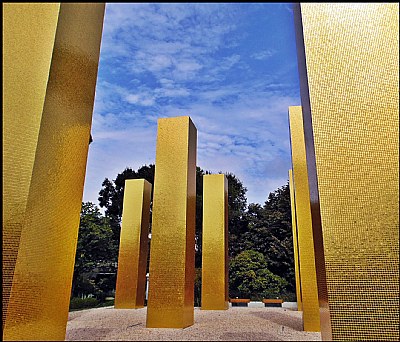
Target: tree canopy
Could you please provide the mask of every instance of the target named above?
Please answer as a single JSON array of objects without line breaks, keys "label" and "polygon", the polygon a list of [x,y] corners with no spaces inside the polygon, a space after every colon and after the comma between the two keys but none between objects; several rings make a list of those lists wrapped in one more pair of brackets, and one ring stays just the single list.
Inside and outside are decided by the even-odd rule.
[{"label": "tree canopy", "polygon": [[[228,180],[228,226],[229,238],[230,282],[229,287],[231,296],[248,296],[256,298],[264,296],[274,297],[284,294],[289,295],[295,293],[293,251],[289,188],[288,183],[270,194],[263,205],[251,203],[247,206],[246,189],[241,181],[233,173],[225,173]],[[117,263],[125,183],[125,179],[145,179],[154,185],[155,165],[151,164],[142,166],[136,171],[131,168],[127,168],[116,176],[114,180],[105,179],[99,194],[99,206],[105,209],[105,217],[101,214],[98,208],[92,203],[83,203],[75,268],[73,294],[86,290],[92,286],[92,291],[97,285],[97,293],[104,291],[115,285],[115,278],[108,278],[102,282],[94,280],[87,275],[97,271],[98,265],[105,262],[112,269],[112,265]],[[199,298],[201,283],[202,226],[203,176],[212,173],[196,167],[196,231],[195,238],[196,254],[195,263],[197,277],[195,293]],[[116,272],[116,266],[112,271]],[[195,303],[199,303],[198,297]]]},{"label": "tree canopy", "polygon": [[[111,181],[107,178],[102,182],[102,188],[99,193],[99,206],[105,208],[105,215],[109,218],[111,227],[113,231],[113,237],[117,246],[116,252],[118,252],[118,247],[119,241],[125,184],[125,180],[130,179],[137,179],[144,178],[154,186],[154,178],[155,168],[154,164],[150,164],[149,166],[145,165],[141,167],[136,171],[130,168],[127,168],[116,176],[115,180]],[[239,179],[231,173],[226,174],[228,181],[228,224],[231,242],[230,255],[236,255],[235,242],[238,238],[245,228],[242,221],[245,212],[247,199],[245,195],[247,190]],[[203,187],[203,176],[212,173],[197,167],[196,170],[196,228],[195,232],[196,244],[196,267],[201,267],[202,226],[202,209]]]},{"label": "tree canopy", "polygon": [[231,259],[229,267],[229,293],[230,297],[248,298],[261,300],[264,298],[274,298],[282,295],[287,284],[286,280],[272,273],[269,269],[267,260],[262,253],[251,250],[246,250]]},{"label": "tree canopy", "polygon": [[115,264],[117,260],[115,250],[116,246],[113,242],[113,232],[109,223],[109,219],[101,214],[97,206],[90,202],[82,203],[80,219],[80,229],[79,229],[74,272],[72,287],[72,294],[76,297],[82,294],[94,293],[100,296],[107,290],[95,281],[96,275],[96,269],[103,265],[111,264]]}]

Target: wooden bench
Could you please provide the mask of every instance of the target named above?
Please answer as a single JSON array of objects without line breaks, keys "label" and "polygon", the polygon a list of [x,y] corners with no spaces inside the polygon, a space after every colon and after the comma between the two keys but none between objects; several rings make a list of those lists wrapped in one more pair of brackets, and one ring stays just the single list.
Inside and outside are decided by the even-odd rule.
[{"label": "wooden bench", "polygon": [[233,298],[235,299],[230,299],[229,302],[232,303],[232,306],[243,306],[247,307],[249,302],[250,302],[250,299],[245,299]]},{"label": "wooden bench", "polygon": [[265,307],[282,307],[283,300],[281,299],[263,299],[262,302],[264,303]]}]

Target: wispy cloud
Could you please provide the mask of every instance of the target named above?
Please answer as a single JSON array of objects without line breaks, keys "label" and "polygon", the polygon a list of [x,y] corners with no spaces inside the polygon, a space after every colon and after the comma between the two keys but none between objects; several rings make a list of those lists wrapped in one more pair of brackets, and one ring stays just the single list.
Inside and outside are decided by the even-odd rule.
[{"label": "wispy cloud", "polygon": [[[248,189],[248,197],[251,202],[265,202],[269,192],[286,183],[287,171],[290,167],[289,135],[287,117],[288,106],[300,104],[298,87],[295,45],[291,14],[285,6],[275,4],[195,3],[127,4],[108,3],[106,10],[92,130],[94,141],[90,148],[84,198],[97,202],[97,194],[105,177],[113,178],[127,166],[137,168],[146,163],[154,162],[157,124],[157,118],[184,115],[190,115],[198,130],[198,165],[214,172],[223,171],[235,173]],[[284,24],[278,25],[280,19]]]},{"label": "wispy cloud", "polygon": [[258,60],[264,60],[274,55],[276,52],[277,51],[271,49],[269,50],[265,50],[258,52],[252,54],[251,57]]}]

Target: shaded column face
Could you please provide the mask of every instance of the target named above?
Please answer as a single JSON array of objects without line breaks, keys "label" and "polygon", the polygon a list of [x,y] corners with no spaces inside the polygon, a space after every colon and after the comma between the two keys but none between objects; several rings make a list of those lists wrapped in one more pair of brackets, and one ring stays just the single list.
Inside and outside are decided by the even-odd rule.
[{"label": "shaded column face", "polygon": [[298,241],[301,281],[303,317],[304,331],[320,331],[320,323],[318,293],[315,260],[311,212],[309,188],[306,159],[306,154],[304,136],[302,111],[300,106],[289,107],[289,117],[293,171],[295,188],[295,204],[296,218],[298,233]]},{"label": "shaded column face", "polygon": [[[9,298],[4,323],[3,340],[64,340],[68,313],[86,165],[104,12],[104,4],[9,4],[5,5],[3,34],[6,49],[3,68],[5,72],[3,113],[5,126],[3,130],[3,164],[3,204],[6,210],[3,220],[3,249],[7,250],[6,266]],[[15,177],[20,171],[22,175],[20,192]]]},{"label": "shaded column face", "polygon": [[300,81],[307,151],[308,168],[313,206],[313,227],[323,242],[317,254],[324,253],[324,271],[317,274],[326,287],[329,304],[329,316],[321,317],[323,338],[337,340],[399,340],[399,332],[399,147],[399,4],[301,4],[295,12],[298,46]]},{"label": "shaded column face", "polygon": [[116,283],[115,306],[116,309],[123,309],[140,308],[144,307],[146,280],[146,272],[148,249],[149,222],[151,193],[152,185],[144,179],[130,179],[125,181],[125,185],[119,250],[117,279]]},{"label": "shaded column face", "polygon": [[194,321],[194,260],[196,192],[196,163],[197,131],[190,118],[186,116],[158,120],[155,178],[153,198],[152,231],[149,278],[149,286],[147,316],[147,327],[183,328],[192,325]]},{"label": "shaded column face", "polygon": [[203,175],[203,221],[202,244],[202,275],[201,310],[225,310],[229,308],[228,295],[228,227],[228,182],[225,174],[218,174],[214,175]]},{"label": "shaded column face", "polygon": [[295,203],[295,187],[293,179],[293,171],[289,169],[289,187],[290,191],[291,209],[292,228],[293,242],[293,250],[295,269],[296,294],[297,300],[297,310],[302,311],[301,287],[300,265],[299,263],[298,242],[297,223]]}]

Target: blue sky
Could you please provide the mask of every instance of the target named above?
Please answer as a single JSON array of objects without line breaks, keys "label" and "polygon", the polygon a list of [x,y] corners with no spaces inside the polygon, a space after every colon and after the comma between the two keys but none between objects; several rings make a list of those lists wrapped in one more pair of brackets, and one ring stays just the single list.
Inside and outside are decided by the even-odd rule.
[{"label": "blue sky", "polygon": [[248,202],[263,204],[270,193],[286,183],[291,165],[288,119],[288,106],[300,104],[298,73],[292,8],[291,4],[255,3],[120,3],[108,3],[106,7],[92,127],[94,143],[90,144],[83,200],[98,204],[98,193],[105,178],[113,179],[128,166],[136,170],[142,165],[154,163],[158,118],[189,115],[197,128],[198,136],[197,165],[213,172],[232,172],[241,180],[247,189]]}]

